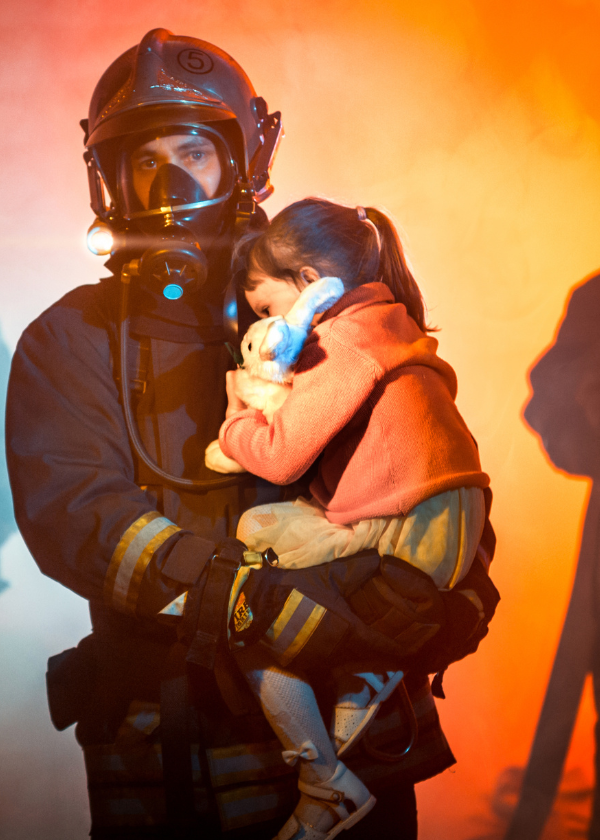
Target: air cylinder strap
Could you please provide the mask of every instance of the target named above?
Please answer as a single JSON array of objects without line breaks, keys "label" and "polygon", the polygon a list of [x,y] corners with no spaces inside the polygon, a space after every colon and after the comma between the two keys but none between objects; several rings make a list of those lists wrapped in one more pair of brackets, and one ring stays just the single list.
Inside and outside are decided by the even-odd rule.
[{"label": "air cylinder strap", "polygon": [[[209,563],[200,600],[195,630],[186,659],[188,663],[213,670],[219,646],[226,641],[227,613],[230,594],[236,574],[243,561],[243,553],[246,549],[246,545],[235,539],[228,538],[220,543],[215,554]],[[192,608],[194,598],[188,607]]]},{"label": "air cylinder strap", "polygon": [[160,727],[164,784],[167,818],[172,837],[176,840],[182,840],[191,836],[191,830],[199,831],[194,806],[194,795],[190,741],[188,677],[185,673],[163,679],[160,688]]}]

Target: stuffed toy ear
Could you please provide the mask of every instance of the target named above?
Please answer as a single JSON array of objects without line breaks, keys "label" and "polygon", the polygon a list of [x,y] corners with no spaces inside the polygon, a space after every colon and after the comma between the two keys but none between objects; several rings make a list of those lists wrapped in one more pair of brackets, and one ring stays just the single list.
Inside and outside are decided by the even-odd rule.
[{"label": "stuffed toy ear", "polygon": [[259,356],[261,360],[272,360],[277,357],[284,355],[290,338],[290,331],[289,326],[283,318],[276,318],[269,326],[259,348]]},{"label": "stuffed toy ear", "polygon": [[325,311],[338,301],[344,293],[344,287],[340,278],[334,277],[325,277],[305,287],[289,312],[286,316],[286,320],[292,325],[299,327],[307,333],[315,314]]},{"label": "stuffed toy ear", "polygon": [[287,319],[280,318],[276,320],[270,325],[260,346],[259,353],[261,361],[273,364],[267,377],[273,381],[286,381],[290,369],[296,362],[304,346],[308,331],[294,324],[287,323]]}]

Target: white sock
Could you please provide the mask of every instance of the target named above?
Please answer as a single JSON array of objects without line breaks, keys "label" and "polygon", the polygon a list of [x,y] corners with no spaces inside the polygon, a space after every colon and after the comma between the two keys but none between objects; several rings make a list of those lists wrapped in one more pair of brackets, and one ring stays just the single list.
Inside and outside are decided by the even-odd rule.
[{"label": "white sock", "polygon": [[272,728],[286,750],[299,751],[306,741],[313,741],[318,756],[312,761],[300,760],[297,765],[301,779],[309,784],[328,780],[334,773],[338,762],[319,709],[313,689],[302,677],[273,664],[269,653],[255,646],[239,652],[238,657],[249,684],[260,702],[264,713]]},{"label": "white sock", "polygon": [[[308,740],[313,743],[315,756],[313,760],[299,759],[296,766],[301,780],[310,785],[327,782],[334,776],[339,763],[323,721],[312,686],[300,676],[273,664],[269,652],[257,646],[238,652],[238,660],[251,688],[260,701],[265,716],[285,749],[299,753]],[[328,832],[340,818],[323,800],[301,793],[300,799],[289,822],[293,821],[294,817],[324,833]],[[356,778],[355,783],[364,801],[369,798],[369,792]]]}]

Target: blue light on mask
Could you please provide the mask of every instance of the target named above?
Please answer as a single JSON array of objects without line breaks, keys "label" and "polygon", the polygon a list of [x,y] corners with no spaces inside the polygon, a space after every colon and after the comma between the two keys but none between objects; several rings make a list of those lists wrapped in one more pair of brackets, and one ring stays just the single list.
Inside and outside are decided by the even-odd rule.
[{"label": "blue light on mask", "polygon": [[163,289],[163,293],[164,297],[170,300],[176,300],[182,297],[183,293],[183,289],[180,285],[172,283],[174,284],[169,284]]}]

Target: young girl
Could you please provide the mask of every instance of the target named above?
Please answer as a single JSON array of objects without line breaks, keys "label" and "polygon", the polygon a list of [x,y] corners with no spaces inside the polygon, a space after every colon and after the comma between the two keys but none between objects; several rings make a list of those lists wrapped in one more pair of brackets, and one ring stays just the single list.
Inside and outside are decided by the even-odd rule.
[{"label": "young girl", "polygon": [[[308,199],[291,205],[276,216],[267,230],[250,234],[237,247],[248,268],[244,293],[259,318],[286,314],[307,284],[326,276],[340,277],[346,290],[340,300],[319,317],[298,360],[290,394],[269,425],[260,411],[248,409],[235,394],[236,371],[228,375],[229,408],[219,438],[221,450],[249,471],[275,483],[286,484],[298,479],[319,458],[317,475],[310,485],[312,499],[253,508],[241,518],[237,537],[257,552],[272,547],[284,568],[304,568],[375,547],[380,554],[399,557],[429,574],[438,588],[450,589],[467,574],[476,551],[485,519],[483,490],[490,482],[480,465],[475,443],[455,405],[456,377],[451,367],[436,355],[437,341],[428,336],[421,293],[406,264],[400,241],[391,221],[377,210],[345,207],[322,200]],[[279,840],[332,838],[361,819],[376,803],[366,788],[336,757],[356,736],[377,706],[397,684],[403,674],[338,674],[338,719],[332,745],[320,715],[311,686],[298,675],[273,665],[263,647],[255,646],[242,651],[239,659],[272,727],[284,745],[286,761],[299,761],[301,799],[294,813],[278,835]]]}]

